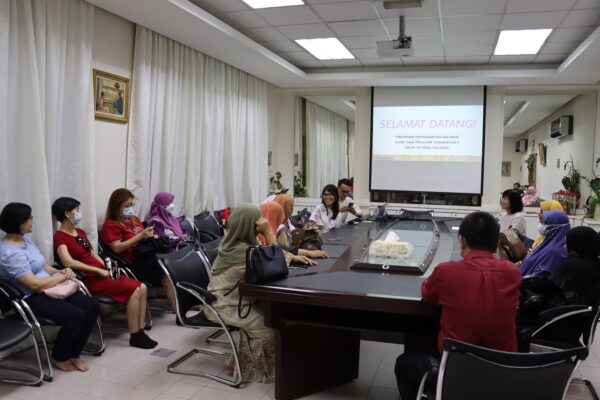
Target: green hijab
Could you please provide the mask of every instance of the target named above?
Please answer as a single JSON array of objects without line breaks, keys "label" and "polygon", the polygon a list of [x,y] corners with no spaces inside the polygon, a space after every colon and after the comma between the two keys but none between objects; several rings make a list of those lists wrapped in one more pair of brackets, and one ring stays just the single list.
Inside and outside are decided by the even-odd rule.
[{"label": "green hijab", "polygon": [[254,205],[249,203],[244,203],[235,207],[228,220],[228,232],[218,248],[218,255],[213,264],[212,271],[213,275],[218,274],[229,267],[245,263],[246,255],[246,250],[249,246],[258,245],[256,227],[255,223],[261,216],[260,209]]}]

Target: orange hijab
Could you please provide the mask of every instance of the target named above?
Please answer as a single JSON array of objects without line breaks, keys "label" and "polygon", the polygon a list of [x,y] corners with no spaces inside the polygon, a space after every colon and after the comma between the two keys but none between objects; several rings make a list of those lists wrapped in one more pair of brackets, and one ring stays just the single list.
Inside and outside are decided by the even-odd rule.
[{"label": "orange hijab", "polygon": [[[284,194],[280,194],[275,197],[274,202],[280,204],[283,209],[285,216],[286,219],[288,219],[293,211],[294,202],[294,198],[292,196]],[[289,215],[287,215],[287,210],[291,210]]]},{"label": "orange hijab", "polygon": [[[270,201],[272,202],[267,202],[260,205],[261,215],[264,218],[268,221],[274,236],[276,234],[277,228],[284,223],[285,219],[285,215],[284,210],[280,204],[274,201]],[[266,243],[266,239],[261,233],[259,236],[259,241],[262,243]]]}]

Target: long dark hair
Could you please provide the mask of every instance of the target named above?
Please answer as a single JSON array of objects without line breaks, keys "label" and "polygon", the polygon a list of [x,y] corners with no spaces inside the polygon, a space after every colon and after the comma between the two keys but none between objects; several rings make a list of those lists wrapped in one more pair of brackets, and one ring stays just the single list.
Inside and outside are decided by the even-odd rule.
[{"label": "long dark hair", "polygon": [[[331,209],[333,213],[333,219],[336,219],[339,212],[339,195],[338,190],[336,186],[332,184],[328,184],[330,185],[327,185],[323,188],[321,197],[327,192],[333,195],[334,197],[334,202],[332,205]],[[327,208],[326,204],[322,198],[322,202],[325,207]]]}]

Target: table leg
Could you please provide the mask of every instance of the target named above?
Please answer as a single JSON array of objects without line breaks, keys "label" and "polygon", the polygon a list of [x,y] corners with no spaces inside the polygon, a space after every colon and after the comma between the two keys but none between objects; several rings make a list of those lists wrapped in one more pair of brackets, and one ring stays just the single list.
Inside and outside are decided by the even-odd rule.
[{"label": "table leg", "polygon": [[276,350],[277,354],[276,367],[275,399],[280,400],[289,400],[308,395],[336,385],[346,383],[358,378],[360,345],[360,333],[356,332],[322,327],[294,324],[276,327]]}]

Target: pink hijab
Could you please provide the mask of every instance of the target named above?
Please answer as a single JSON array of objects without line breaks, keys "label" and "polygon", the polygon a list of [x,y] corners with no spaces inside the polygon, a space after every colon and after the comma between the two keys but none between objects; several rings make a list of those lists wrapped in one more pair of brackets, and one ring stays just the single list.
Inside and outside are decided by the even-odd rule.
[{"label": "pink hijab", "polygon": [[165,228],[172,230],[177,236],[182,236],[186,233],[182,229],[180,223],[174,215],[165,208],[173,202],[174,196],[173,194],[166,192],[160,192],[155,195],[154,201],[151,204],[150,210],[145,222],[149,224],[154,221],[158,222]]}]

